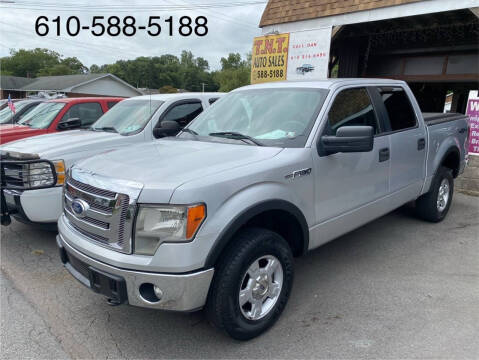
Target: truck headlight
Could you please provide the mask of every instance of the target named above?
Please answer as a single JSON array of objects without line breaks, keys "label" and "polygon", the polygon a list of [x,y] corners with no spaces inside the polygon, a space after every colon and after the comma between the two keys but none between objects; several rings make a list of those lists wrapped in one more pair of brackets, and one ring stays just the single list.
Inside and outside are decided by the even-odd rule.
[{"label": "truck headlight", "polygon": [[202,204],[187,206],[176,206],[170,205],[158,206],[140,205],[136,223],[134,246],[134,251],[136,254],[153,255],[161,243],[166,242],[181,242],[190,241],[195,235],[200,226],[206,217],[206,206]]},{"label": "truck headlight", "polygon": [[[22,175],[23,173],[23,182],[26,189],[32,189],[44,187],[54,186],[58,186],[63,185],[65,178],[65,166],[63,160],[58,160],[50,162],[41,161],[30,163],[23,164]],[[57,178],[55,183],[55,181],[54,170]],[[54,169],[52,168],[51,163],[54,165]]]}]

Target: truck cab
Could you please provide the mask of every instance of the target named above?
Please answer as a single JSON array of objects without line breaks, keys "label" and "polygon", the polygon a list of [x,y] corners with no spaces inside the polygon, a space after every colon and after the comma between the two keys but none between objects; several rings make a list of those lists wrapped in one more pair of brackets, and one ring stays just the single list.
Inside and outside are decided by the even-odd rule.
[{"label": "truck cab", "polygon": [[79,128],[85,128],[89,126],[105,113],[115,104],[124,98],[86,98],[68,98],[51,100],[43,102],[36,107],[22,118],[17,124],[8,124],[0,125],[0,144],[5,144],[14,141],[34,136]]}]

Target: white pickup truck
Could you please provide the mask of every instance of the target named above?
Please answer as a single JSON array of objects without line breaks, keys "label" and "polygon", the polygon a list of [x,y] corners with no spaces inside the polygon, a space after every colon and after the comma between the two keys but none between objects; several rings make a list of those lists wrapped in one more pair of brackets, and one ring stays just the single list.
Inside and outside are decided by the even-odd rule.
[{"label": "white pickup truck", "polygon": [[[0,146],[2,191],[2,225],[10,224],[10,214],[19,221],[39,224],[49,228],[56,228],[56,222],[62,211],[61,195],[65,177],[65,170],[79,160],[104,152],[138,143],[150,141],[181,129],[206,108],[224,94],[218,93],[184,93],[180,94],[165,94],[136,97],[124,100],[116,105],[93,124],[90,128],[33,137],[13,142]],[[165,124],[172,129],[164,128]]]},{"label": "white pickup truck", "polygon": [[66,179],[63,215],[59,218],[57,239],[62,261],[73,276],[94,291],[106,296],[112,304],[126,304],[164,310],[191,311],[205,306],[212,321],[236,339],[249,339],[262,333],[276,321],[285,307],[292,289],[294,268],[292,256],[298,256],[387,213],[404,204],[415,200],[419,216],[431,222],[442,221],[448,212],[453,197],[453,179],[463,171],[467,154],[467,117],[461,114],[422,114],[411,90],[403,81],[373,79],[333,79],[316,82],[285,82],[254,85],[234,90],[200,115],[177,136],[99,155],[80,162],[72,167]]}]

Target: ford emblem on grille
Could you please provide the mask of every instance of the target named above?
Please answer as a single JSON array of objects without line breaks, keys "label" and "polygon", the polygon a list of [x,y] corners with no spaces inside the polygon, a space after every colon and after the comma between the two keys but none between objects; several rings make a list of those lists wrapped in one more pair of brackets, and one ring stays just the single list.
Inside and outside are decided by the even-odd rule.
[{"label": "ford emblem on grille", "polygon": [[89,204],[85,201],[80,199],[76,199],[72,201],[71,208],[75,215],[81,218],[85,216],[86,216],[86,212],[87,212],[89,208]]}]

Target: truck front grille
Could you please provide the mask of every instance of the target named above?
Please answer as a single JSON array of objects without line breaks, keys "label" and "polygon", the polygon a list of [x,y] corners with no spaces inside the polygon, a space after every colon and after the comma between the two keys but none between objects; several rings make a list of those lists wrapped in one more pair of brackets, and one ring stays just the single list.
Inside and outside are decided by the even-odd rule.
[{"label": "truck front grille", "polygon": [[[89,239],[102,246],[124,253],[131,253],[131,234],[136,207],[130,204],[130,199],[128,195],[121,193],[99,188],[68,177],[64,189],[64,212],[70,227]],[[82,207],[82,212],[75,212],[72,205],[76,200],[80,200],[82,204],[88,204],[88,206]]]},{"label": "truck front grille", "polygon": [[10,162],[6,162],[3,164],[4,178],[5,186],[8,188],[14,188],[23,189],[25,186],[23,173],[24,169],[22,164],[14,163]]}]

